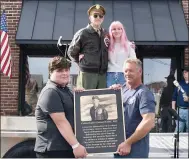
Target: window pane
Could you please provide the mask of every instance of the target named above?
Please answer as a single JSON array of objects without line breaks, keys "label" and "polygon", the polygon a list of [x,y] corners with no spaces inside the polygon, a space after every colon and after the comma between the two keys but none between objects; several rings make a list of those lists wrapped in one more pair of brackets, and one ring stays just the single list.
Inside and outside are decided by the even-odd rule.
[{"label": "window pane", "polygon": [[[145,85],[153,92],[156,102],[156,116],[158,116],[162,108],[168,107],[171,108],[172,96],[174,90],[174,86],[173,82],[176,78],[177,76],[177,72],[176,59],[174,58],[145,58],[143,61],[143,80]],[[174,131],[174,127],[171,131],[170,129],[169,132],[172,131]],[[155,131],[161,131],[159,130],[155,129],[157,130]]]},{"label": "window pane", "polygon": [[48,64],[51,58],[47,58],[43,57],[44,58],[34,57],[29,57],[28,60],[30,73],[33,78],[37,78],[38,75],[38,80],[40,81],[37,81],[39,85],[40,89],[41,88],[43,87],[43,83],[44,84],[47,82],[48,78]]}]

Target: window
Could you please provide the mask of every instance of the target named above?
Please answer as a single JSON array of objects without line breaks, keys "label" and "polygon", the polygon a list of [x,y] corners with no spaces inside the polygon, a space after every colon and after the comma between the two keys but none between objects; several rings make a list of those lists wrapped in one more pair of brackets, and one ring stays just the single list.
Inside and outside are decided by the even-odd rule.
[{"label": "window", "polygon": [[155,98],[156,104],[156,116],[158,116],[161,110],[161,108],[168,107],[170,107],[171,109],[172,95],[174,90],[174,86],[173,82],[176,78],[177,80],[177,71],[176,58],[144,58],[143,61],[143,81],[146,86],[153,92]]},{"label": "window", "polygon": [[[171,58],[144,58],[143,63],[143,67],[144,71],[143,78],[144,83],[153,93],[157,93],[161,88],[167,84],[167,77],[170,75],[174,76],[176,79],[177,75],[177,70],[175,65],[176,61],[175,60],[171,60]],[[156,86],[159,85],[158,87]]]}]

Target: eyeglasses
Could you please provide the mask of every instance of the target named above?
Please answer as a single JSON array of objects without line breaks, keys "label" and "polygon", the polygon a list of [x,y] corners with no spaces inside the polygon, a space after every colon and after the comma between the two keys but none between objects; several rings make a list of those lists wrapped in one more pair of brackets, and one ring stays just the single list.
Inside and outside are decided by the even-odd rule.
[{"label": "eyeglasses", "polygon": [[98,14],[93,14],[94,19],[95,18],[99,17],[101,19],[105,16]]}]

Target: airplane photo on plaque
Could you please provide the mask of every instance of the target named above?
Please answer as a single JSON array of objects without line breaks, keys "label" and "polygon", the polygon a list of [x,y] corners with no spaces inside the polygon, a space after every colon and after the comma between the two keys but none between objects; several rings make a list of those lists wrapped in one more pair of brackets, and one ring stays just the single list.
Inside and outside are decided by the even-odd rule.
[{"label": "airplane photo on plaque", "polygon": [[125,140],[125,126],[123,114],[123,106],[122,101],[121,90],[103,89],[99,89],[97,90],[86,90],[82,92],[76,92],[74,95],[74,104],[75,110],[74,114],[75,120],[75,134],[78,140],[82,145],[86,147],[88,154],[105,153],[112,153],[116,152],[118,145]]}]

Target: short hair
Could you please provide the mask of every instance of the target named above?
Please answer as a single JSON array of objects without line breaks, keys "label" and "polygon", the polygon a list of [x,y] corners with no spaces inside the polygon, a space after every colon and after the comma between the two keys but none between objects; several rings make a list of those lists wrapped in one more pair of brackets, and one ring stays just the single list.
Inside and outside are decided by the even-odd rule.
[{"label": "short hair", "polygon": [[56,56],[54,57],[53,57],[49,63],[48,67],[49,73],[49,78],[50,76],[50,72],[51,74],[54,70],[61,69],[66,69],[71,67],[71,62],[70,62],[65,58],[67,57]]},{"label": "short hair", "polygon": [[123,66],[123,73],[125,69],[127,63],[132,63],[136,64],[138,68],[142,69],[142,63],[139,59],[135,58],[129,58],[125,60]]}]

